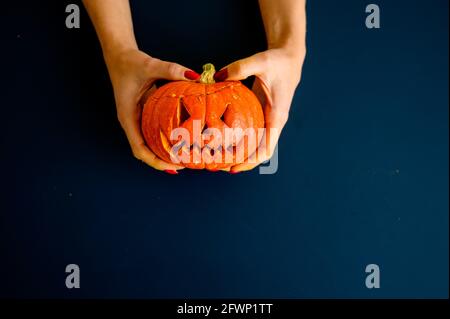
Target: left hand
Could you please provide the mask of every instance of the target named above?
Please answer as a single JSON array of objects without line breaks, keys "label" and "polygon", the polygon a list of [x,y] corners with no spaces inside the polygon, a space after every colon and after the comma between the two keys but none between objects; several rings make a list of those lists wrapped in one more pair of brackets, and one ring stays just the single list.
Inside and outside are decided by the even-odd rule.
[{"label": "left hand", "polygon": [[300,82],[303,64],[306,54],[306,49],[302,52],[290,52],[288,49],[278,48],[269,50],[257,54],[245,59],[240,60],[229,65],[217,73],[215,77],[217,81],[232,80],[243,80],[251,76],[256,76],[256,80],[254,85],[253,90],[256,95],[262,103],[264,111],[265,119],[266,131],[259,149],[243,163],[236,165],[231,168],[231,173],[236,173],[250,170],[270,159],[273,155],[281,133],[288,120],[291,105],[295,91]]}]

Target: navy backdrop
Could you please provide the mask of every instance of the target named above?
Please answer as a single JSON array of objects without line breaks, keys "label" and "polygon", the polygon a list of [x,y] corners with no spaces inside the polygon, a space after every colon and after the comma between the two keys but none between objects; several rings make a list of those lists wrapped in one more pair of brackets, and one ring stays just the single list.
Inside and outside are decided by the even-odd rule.
[{"label": "navy backdrop", "polygon": [[[203,297],[288,298],[333,297],[448,297],[448,1],[376,0],[381,9],[381,30],[365,28],[365,1],[312,1],[308,2],[308,53],[301,84],[294,101],[289,122],[279,144],[279,171],[274,175],[258,175],[258,171],[237,175],[184,171],[178,177],[156,172],[133,158],[116,118],[112,91],[97,39],[86,13],[82,10],[81,29],[65,29],[65,7],[69,2],[17,1],[2,5],[0,25],[2,36],[1,123],[0,256],[0,297],[127,298]],[[159,58],[175,61],[200,71],[202,63],[214,62],[218,67],[265,49],[265,37],[256,1],[133,1],[132,6],[137,37],[142,49]],[[81,290],[65,288],[65,265],[74,263],[81,267]],[[365,267],[372,262],[381,268],[381,288],[370,290],[365,287]]]}]

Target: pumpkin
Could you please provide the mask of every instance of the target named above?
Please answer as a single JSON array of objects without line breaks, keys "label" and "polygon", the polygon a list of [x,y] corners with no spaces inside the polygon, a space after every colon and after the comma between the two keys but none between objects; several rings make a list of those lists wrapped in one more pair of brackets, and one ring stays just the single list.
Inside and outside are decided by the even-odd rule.
[{"label": "pumpkin", "polygon": [[261,141],[264,124],[264,116],[262,106],[254,93],[239,81],[214,82],[215,67],[211,64],[207,64],[198,82],[178,81],[169,83],[157,89],[145,102],[142,115],[142,133],[149,148],[161,159],[169,163],[176,163],[187,168],[196,169],[207,169],[212,171],[225,170],[245,160],[255,152]]}]

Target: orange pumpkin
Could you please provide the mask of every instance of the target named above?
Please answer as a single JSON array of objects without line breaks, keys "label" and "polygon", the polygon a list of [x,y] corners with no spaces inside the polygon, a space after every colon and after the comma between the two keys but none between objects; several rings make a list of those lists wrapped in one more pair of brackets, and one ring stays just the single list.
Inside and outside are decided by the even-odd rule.
[{"label": "orange pumpkin", "polygon": [[[160,158],[169,163],[177,163],[173,158],[178,158],[178,165],[193,169],[225,170],[240,162],[244,161],[257,149],[262,137],[261,131],[264,127],[264,117],[262,107],[259,101],[252,91],[238,81],[228,81],[215,83],[214,78],[215,70],[213,64],[206,64],[199,82],[178,81],[169,83],[159,88],[145,103],[142,116],[142,131],[146,142],[150,149]],[[239,134],[239,132],[252,132],[256,135]],[[233,138],[226,138],[230,131]]]}]

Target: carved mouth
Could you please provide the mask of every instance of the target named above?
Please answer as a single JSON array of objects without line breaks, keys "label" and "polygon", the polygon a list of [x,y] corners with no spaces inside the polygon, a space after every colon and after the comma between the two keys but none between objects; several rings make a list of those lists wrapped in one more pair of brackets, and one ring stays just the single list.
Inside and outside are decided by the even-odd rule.
[{"label": "carved mouth", "polygon": [[[235,140],[225,147],[224,147],[223,143],[219,143],[215,146],[213,142],[215,136],[211,136],[211,131],[218,128],[210,128],[205,122],[200,132],[201,138],[199,142],[193,140],[192,136],[190,136],[190,140],[184,140],[180,137],[178,140],[174,140],[174,145],[172,147],[168,139],[162,131],[160,132],[165,150],[172,154],[177,154],[181,157],[182,153],[192,155],[195,153],[202,153],[205,148],[209,151],[209,155],[213,157],[218,154],[221,155],[224,149],[234,155],[235,154],[237,142]],[[192,116],[184,100],[184,96],[180,96],[176,111],[176,122],[174,127],[186,127],[188,121],[192,119]],[[224,128],[230,128],[225,121],[226,116],[229,111],[228,107],[232,104],[228,102],[225,108],[219,117],[220,125]],[[212,143],[214,147],[210,147]],[[170,149],[175,146],[173,150]],[[201,121],[200,119],[196,121]]]}]

